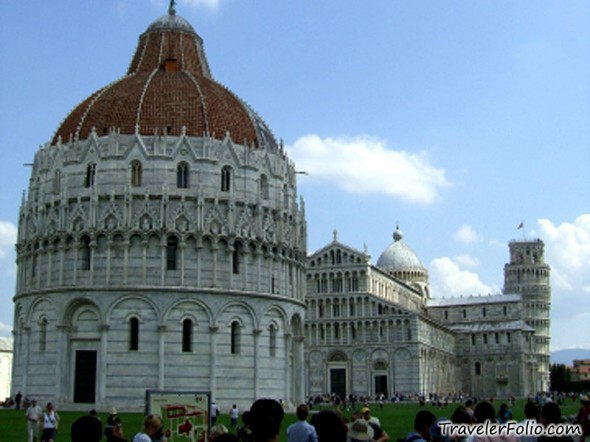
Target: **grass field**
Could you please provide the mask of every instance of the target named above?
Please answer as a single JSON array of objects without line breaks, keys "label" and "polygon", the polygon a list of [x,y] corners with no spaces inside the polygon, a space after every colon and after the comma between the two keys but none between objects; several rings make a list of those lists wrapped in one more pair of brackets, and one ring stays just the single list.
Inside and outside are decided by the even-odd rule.
[{"label": "grass field", "polygon": [[[377,404],[371,405],[372,413],[379,418],[385,430],[390,436],[392,442],[396,442],[398,438],[404,437],[412,428],[414,417],[420,408],[418,404],[411,403],[397,404],[387,404],[381,409]],[[23,410],[7,409],[9,410],[0,410],[0,440],[13,442],[26,441],[26,423]],[[70,428],[75,419],[87,413],[59,411],[61,422],[56,442],[70,442]],[[130,439],[140,428],[143,417],[142,413],[120,413],[121,420],[124,428],[126,437]],[[450,417],[454,410],[459,404],[450,404],[441,408],[428,405],[424,408],[430,409],[438,417]],[[568,416],[576,414],[579,408],[579,402],[574,403],[569,399],[562,407],[562,416]],[[286,427],[297,420],[294,414],[287,414],[283,423],[280,438],[281,442],[286,442]],[[524,402],[519,400],[513,410],[513,416],[515,420],[523,420],[523,412]],[[217,422],[226,425],[229,429],[229,416],[222,413]],[[107,413],[99,413],[102,421],[106,421]],[[340,410],[347,419],[350,415],[350,411]],[[313,412],[323,408],[333,408],[329,406],[315,407]],[[496,409],[500,406],[500,401],[494,403]]]}]

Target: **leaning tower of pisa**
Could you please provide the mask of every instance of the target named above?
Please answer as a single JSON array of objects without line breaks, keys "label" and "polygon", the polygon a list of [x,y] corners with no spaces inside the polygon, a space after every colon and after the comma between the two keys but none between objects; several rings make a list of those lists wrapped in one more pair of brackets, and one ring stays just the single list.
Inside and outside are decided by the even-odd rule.
[{"label": "leaning tower of pisa", "polygon": [[509,244],[510,256],[510,262],[504,266],[505,281],[504,286],[504,292],[511,294],[521,294],[523,301],[523,319],[531,327],[535,329],[534,340],[531,344],[531,349],[535,359],[533,363],[535,372],[531,380],[532,386],[536,391],[544,391],[548,389],[549,385],[550,343],[550,309],[551,301],[550,268],[544,259],[544,244],[540,239],[530,240],[513,241]]}]

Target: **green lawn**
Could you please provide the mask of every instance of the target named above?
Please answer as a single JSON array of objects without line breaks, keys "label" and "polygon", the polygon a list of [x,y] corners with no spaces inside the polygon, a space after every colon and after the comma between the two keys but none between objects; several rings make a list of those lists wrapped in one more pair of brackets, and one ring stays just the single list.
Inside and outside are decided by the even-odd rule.
[{"label": "green lawn", "polygon": [[[376,403],[371,406],[374,415],[379,418],[385,430],[390,436],[392,442],[396,442],[398,438],[404,437],[411,429],[416,412],[420,409],[418,404],[385,404],[381,410]],[[7,441],[26,441],[26,423],[23,410],[11,410],[0,410],[0,431],[1,439]],[[62,411],[58,413],[62,419],[56,442],[70,442],[70,425],[79,417],[85,414],[81,412],[68,412]],[[126,437],[131,438],[140,428],[143,417],[142,413],[120,413],[121,420],[124,428]],[[450,404],[442,408],[427,406],[437,417],[450,417],[454,410],[459,404]],[[568,399],[562,410],[563,416],[569,416],[577,413],[579,406],[579,402],[575,403]],[[287,427],[297,419],[294,414],[287,414],[282,426],[280,442],[286,441],[285,431]],[[513,417],[517,420],[523,419],[523,412],[524,402],[519,400],[513,410]],[[229,415],[221,415],[217,422],[226,425],[229,429]],[[106,421],[107,413],[99,413],[102,421]],[[350,417],[350,412],[343,410],[343,414],[346,418]],[[495,401],[495,408],[499,408],[500,402]],[[312,411],[317,411],[319,407],[314,407]],[[321,408],[332,408],[328,405]]]}]

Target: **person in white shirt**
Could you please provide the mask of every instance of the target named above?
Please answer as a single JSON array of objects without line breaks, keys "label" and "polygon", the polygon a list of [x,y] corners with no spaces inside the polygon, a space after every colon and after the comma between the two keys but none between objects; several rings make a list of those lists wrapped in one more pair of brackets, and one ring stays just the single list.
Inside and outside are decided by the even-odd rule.
[{"label": "person in white shirt", "polygon": [[37,403],[36,399],[32,399],[30,405],[27,409],[25,415],[27,422],[28,442],[33,442],[39,439],[40,429],[40,419],[42,416],[43,412],[41,408]]},{"label": "person in white shirt", "polygon": [[230,414],[230,424],[233,431],[237,429],[238,420],[239,416],[239,412],[236,404],[233,404],[229,414]]},{"label": "person in white shirt", "polygon": [[58,427],[59,420],[59,416],[55,410],[54,405],[50,402],[46,405],[46,410],[43,414],[43,429],[41,438],[41,442],[54,442]]}]

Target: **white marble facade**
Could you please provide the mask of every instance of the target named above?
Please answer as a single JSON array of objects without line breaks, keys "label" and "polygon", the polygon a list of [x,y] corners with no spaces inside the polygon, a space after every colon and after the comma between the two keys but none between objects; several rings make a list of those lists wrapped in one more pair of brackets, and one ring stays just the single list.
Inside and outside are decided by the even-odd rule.
[{"label": "white marble facade", "polygon": [[[43,148],[36,156],[29,196],[21,211],[18,250],[18,285],[15,300],[15,358],[13,388],[64,404],[77,403],[76,395],[87,395],[95,403],[141,408],[146,388],[214,391],[218,403],[240,402],[243,407],[259,395],[297,400],[303,396],[301,379],[305,226],[302,209],[295,203],[294,170],[282,153],[271,154],[263,150],[251,151],[233,142],[179,137],[163,140],[133,136],[114,135]],[[151,178],[132,188],[126,166],[139,157]],[[176,168],[181,163],[188,164],[197,185],[180,189],[176,187]],[[77,358],[89,357],[95,391],[77,392],[86,381],[83,367],[76,367]],[[231,165],[234,185],[226,192],[220,191],[220,169]],[[84,188],[85,171],[89,163],[97,164],[95,185]],[[268,198],[262,198],[258,189],[261,174],[271,177]],[[53,192],[57,170],[61,176],[60,192]],[[168,155],[154,154],[158,143],[167,148]],[[109,156],[112,147],[123,154]]]},{"label": "white marble facade", "polygon": [[[244,103],[211,79],[201,41],[190,25],[173,11],[154,22],[142,36],[128,75],[92,95],[68,116],[52,140],[36,152],[28,191],[20,209],[17,254],[18,269],[14,321],[14,362],[12,390],[57,403],[62,408],[115,407],[126,410],[143,410],[146,389],[209,391],[220,406],[229,408],[234,403],[244,410],[258,397],[273,397],[293,404],[303,400],[303,338],[306,232],[304,206],[297,196],[295,168],[262,120]],[[94,125],[86,137],[83,130],[90,120]],[[65,137],[68,128],[75,128],[75,134]],[[118,98],[126,104],[113,108]],[[178,113],[160,115],[170,108]],[[176,86],[180,93],[170,95]]]},{"label": "white marble facade", "polygon": [[549,302],[550,297],[549,268],[543,261],[543,243],[539,241],[518,241],[510,243],[511,260],[505,267],[505,294],[442,299],[430,297],[427,272],[414,253],[404,242],[399,228],[394,234],[394,241],[381,255],[376,266],[371,264],[369,255],[339,242],[336,235],[331,243],[308,257],[306,303],[308,308],[305,326],[306,343],[305,354],[307,391],[313,395],[329,393],[376,396],[382,393],[389,398],[396,394],[462,393],[479,397],[507,397],[511,395],[522,397],[547,389]]}]

